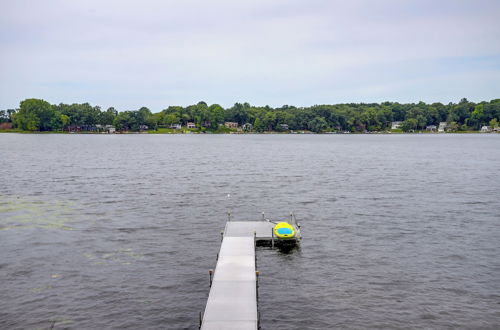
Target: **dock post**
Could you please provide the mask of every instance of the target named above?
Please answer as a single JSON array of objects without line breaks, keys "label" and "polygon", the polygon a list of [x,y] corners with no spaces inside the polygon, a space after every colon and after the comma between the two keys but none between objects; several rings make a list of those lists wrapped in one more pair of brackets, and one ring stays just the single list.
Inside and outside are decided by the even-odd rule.
[{"label": "dock post", "polygon": [[[257,245],[256,235],[256,231],[254,231],[254,250],[256,249]],[[257,268],[257,255],[255,252],[254,256],[254,260],[255,268]],[[256,274],[258,273],[256,270]],[[257,282],[257,277],[256,280]]]},{"label": "dock post", "polygon": [[258,300],[259,293],[258,295],[259,281],[260,271],[256,271],[255,274],[256,272],[256,292],[257,302]]},{"label": "dock post", "polygon": [[272,228],[271,231],[271,248],[274,249],[274,228]]},{"label": "dock post", "polygon": [[212,286],[213,271],[213,269],[209,269],[209,276],[210,282],[210,286]]}]

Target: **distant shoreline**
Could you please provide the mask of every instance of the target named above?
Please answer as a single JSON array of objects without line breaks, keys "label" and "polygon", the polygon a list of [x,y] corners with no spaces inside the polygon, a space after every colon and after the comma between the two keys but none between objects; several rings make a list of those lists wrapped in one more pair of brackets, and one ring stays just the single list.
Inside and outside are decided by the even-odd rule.
[{"label": "distant shoreline", "polygon": [[86,131],[84,132],[47,131],[27,131],[13,129],[9,130],[0,130],[0,133],[37,134],[43,135],[48,134],[82,135],[417,135],[421,134],[428,135],[459,134],[495,134],[500,132],[461,131],[445,132],[432,132],[426,131],[404,132],[400,131],[366,132],[323,132],[317,133],[309,131],[303,131],[297,132],[293,131],[287,132],[270,131],[266,132],[201,132],[191,131],[169,132],[160,132],[152,130],[140,132],[131,131],[127,131],[111,133]]},{"label": "distant shoreline", "polygon": [[253,106],[248,103],[235,103],[231,108],[224,108],[217,104],[210,105],[203,101],[187,106],[169,106],[156,114],[146,107],[119,112],[113,106],[104,111],[100,106],[93,106],[88,103],[78,104],[51,104],[45,100],[32,98],[21,101],[18,109],[0,110],[0,130],[12,130],[19,133],[36,132],[47,132],[75,134],[145,132],[152,134],[255,134],[371,134],[455,132],[460,133],[486,133],[500,130],[500,99],[475,103],[464,98],[458,103],[443,104],[439,103],[428,104],[423,102],[402,104],[397,102],[326,104],[301,107],[286,105],[276,108],[265,106]]}]

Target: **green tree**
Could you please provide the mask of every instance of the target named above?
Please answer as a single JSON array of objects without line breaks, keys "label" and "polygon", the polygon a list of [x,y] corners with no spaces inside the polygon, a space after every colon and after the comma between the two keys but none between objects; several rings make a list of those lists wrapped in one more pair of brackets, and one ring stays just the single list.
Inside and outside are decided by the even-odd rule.
[{"label": "green tree", "polygon": [[62,114],[60,114],[60,121],[62,125],[62,127],[63,129],[69,125],[70,123],[70,117],[66,115]]},{"label": "green tree", "polygon": [[26,99],[20,103],[20,108],[18,112],[15,117],[15,125],[20,128],[24,130],[34,131],[39,130],[44,131],[51,130],[53,121],[55,114],[53,110],[51,105],[47,102],[43,100],[39,99]]},{"label": "green tree", "polygon": [[457,122],[453,121],[448,123],[448,130],[454,132],[458,130],[459,126]]},{"label": "green tree", "polygon": [[177,113],[171,113],[173,114],[169,114],[164,117],[164,123],[168,126],[172,125],[173,124],[177,124],[180,122],[179,117]]},{"label": "green tree", "polygon": [[118,114],[118,111],[113,107],[109,107],[105,112],[101,112],[98,122],[102,125],[112,125],[115,118]]},{"label": "green tree", "polygon": [[16,110],[12,109],[7,109],[6,112],[7,112],[8,122],[12,122],[13,120],[13,116],[16,112]]},{"label": "green tree", "polygon": [[7,114],[6,110],[0,110],[0,123],[4,123],[9,121],[9,118]]},{"label": "green tree", "polygon": [[29,114],[31,115],[28,115],[26,120],[25,122],[25,126],[22,128],[25,130],[31,131],[35,131],[39,130],[40,124],[40,122],[38,118],[36,118],[33,114]]},{"label": "green tree", "polygon": [[274,130],[276,125],[276,113],[271,111],[265,114],[262,120],[262,124],[270,131]]},{"label": "green tree", "polygon": [[155,129],[158,123],[167,124],[194,122],[198,125],[209,123],[215,130],[224,120],[237,122],[240,124],[253,123],[255,130],[279,130],[284,123],[292,130],[309,129],[319,132],[330,127],[336,130],[363,131],[375,131],[388,128],[392,121],[405,121],[403,126],[406,130],[423,129],[426,125],[435,124],[445,121],[462,130],[472,128],[477,129],[495,119],[500,121],[500,99],[476,103],[463,99],[458,103],[443,104],[439,103],[427,104],[423,102],[408,104],[402,104],[394,102],[372,103],[368,104],[358,103],[327,105],[317,105],[302,108],[286,105],[276,108],[268,106],[260,107],[253,106],[248,103],[238,103],[226,110],[217,104],[209,106],[203,101],[186,107],[172,106],[154,115],[148,108],[144,107],[136,111],[126,111],[120,114],[112,107],[104,112],[97,106],[92,106],[88,103],[51,105],[46,101],[38,99],[28,99],[21,102],[20,111],[16,113],[12,109],[0,112],[0,122],[12,121],[14,126],[26,130],[58,130],[70,126],[78,126],[82,129],[92,130],[95,124],[109,125],[116,122],[122,129],[137,130],[143,124]]},{"label": "green tree", "polygon": [[402,122],[401,127],[401,129],[405,132],[409,132],[415,130],[417,127],[418,123],[417,119],[414,118],[410,118]]},{"label": "green tree", "polygon": [[218,129],[220,123],[221,125],[224,121],[225,110],[218,104],[212,104],[208,109],[208,120],[210,123],[212,129]]},{"label": "green tree", "polygon": [[117,130],[124,131],[130,130],[134,128],[134,127],[138,127],[138,124],[135,117],[131,111],[126,111],[119,113],[114,120],[113,124],[116,128]]},{"label": "green tree", "polygon": [[315,117],[309,124],[309,129],[314,132],[316,133],[320,133],[321,132],[327,128],[327,123],[325,119],[321,117]]},{"label": "green tree", "polygon": [[259,117],[257,117],[254,122],[254,123],[253,127],[255,131],[260,132],[262,132],[264,130],[264,126],[261,121]]}]

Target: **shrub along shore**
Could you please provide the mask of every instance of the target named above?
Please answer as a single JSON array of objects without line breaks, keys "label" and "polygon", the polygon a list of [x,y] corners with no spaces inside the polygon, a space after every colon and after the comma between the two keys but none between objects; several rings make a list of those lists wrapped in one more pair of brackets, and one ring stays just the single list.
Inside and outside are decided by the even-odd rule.
[{"label": "shrub along shore", "polygon": [[477,132],[486,126],[490,130],[494,130],[500,121],[500,99],[475,103],[463,98],[460,102],[447,104],[437,103],[428,104],[423,102],[404,104],[394,102],[372,103],[358,103],[327,105],[316,105],[308,107],[296,107],[287,105],[277,108],[254,106],[247,103],[238,103],[226,109],[217,104],[209,105],[203,101],[186,107],[178,106],[171,106],[157,113],[152,113],[146,106],[139,109],[118,112],[113,106],[104,111],[98,106],[93,106],[87,103],[79,104],[52,104],[40,99],[27,99],[21,102],[19,109],[0,110],[0,132],[39,133],[133,133],[137,132],[166,134],[173,133],[360,133],[434,132],[440,124],[445,125],[448,132]]}]

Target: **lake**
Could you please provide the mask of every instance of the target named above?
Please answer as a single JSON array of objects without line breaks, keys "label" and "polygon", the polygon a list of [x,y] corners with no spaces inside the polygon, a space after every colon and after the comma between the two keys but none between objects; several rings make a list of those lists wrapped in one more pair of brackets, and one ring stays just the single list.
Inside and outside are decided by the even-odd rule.
[{"label": "lake", "polygon": [[263,212],[272,220],[286,219],[292,210],[301,224],[303,237],[301,248],[285,253],[260,246],[257,250],[259,281],[259,307],[262,329],[355,329],[370,328],[393,329],[499,329],[500,313],[500,134],[328,135],[118,135],[0,134],[0,329],[196,329],[209,292],[208,269],[214,268],[228,209],[236,220],[258,220]]}]

